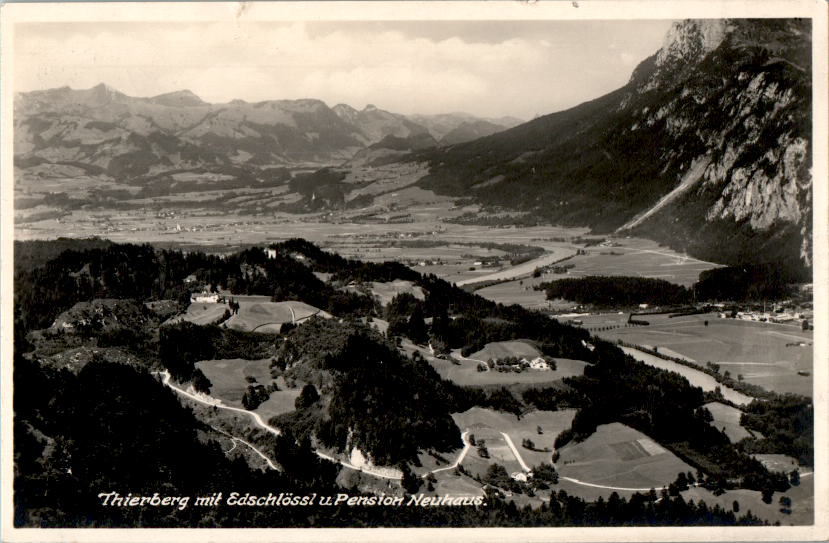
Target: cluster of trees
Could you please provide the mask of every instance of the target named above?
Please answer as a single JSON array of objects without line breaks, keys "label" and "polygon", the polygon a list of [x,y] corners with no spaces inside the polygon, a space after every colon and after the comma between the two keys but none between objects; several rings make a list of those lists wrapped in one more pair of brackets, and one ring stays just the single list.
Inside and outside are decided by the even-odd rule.
[{"label": "cluster of trees", "polygon": [[345,177],[346,172],[323,168],[314,172],[297,175],[290,180],[289,186],[292,191],[299,193],[302,197],[298,202],[284,203],[279,206],[279,210],[291,213],[305,213],[317,211],[324,209],[339,209],[346,205],[345,196],[352,187],[341,182]]},{"label": "cluster of trees", "polygon": [[524,438],[522,441],[522,446],[528,450],[545,452],[549,452],[549,448],[546,447],[542,449],[538,449],[535,444],[532,440],[528,438]]},{"label": "cluster of trees", "polygon": [[695,286],[698,299],[740,301],[753,301],[782,299],[793,295],[792,284],[811,281],[811,274],[800,265],[784,261],[759,264],[750,264],[711,269],[702,272]]},{"label": "cluster of trees", "polygon": [[510,477],[510,475],[502,465],[497,463],[492,463],[488,468],[486,473],[482,479],[484,483],[498,488],[513,491],[517,491],[521,490],[519,483]]},{"label": "cluster of trees", "polygon": [[170,373],[173,378],[180,382],[190,381],[194,376],[196,362],[204,360],[238,358],[249,359],[261,359],[274,355],[276,351],[272,335],[253,332],[247,332],[224,328],[215,325],[201,326],[184,321],[175,324],[162,326],[159,330],[158,357],[161,363]]},{"label": "cluster of trees", "polygon": [[741,418],[741,425],[751,430],[761,433],[765,439],[749,439],[741,443],[747,450],[754,453],[772,452],[785,454],[794,458],[802,465],[814,466],[814,413],[811,399],[793,394],[785,394],[758,401],[754,401],[744,408],[744,412]]},{"label": "cluster of trees", "polygon": [[578,390],[570,387],[534,387],[526,389],[522,392],[521,397],[526,404],[540,410],[554,411],[560,409],[579,408],[587,404],[587,398],[581,394]]},{"label": "cluster of trees", "polygon": [[242,402],[243,407],[248,410],[254,410],[270,398],[270,391],[262,384],[250,384],[243,395]]},{"label": "cluster of trees", "polygon": [[[322,443],[347,453],[346,446],[358,447],[378,464],[389,465],[415,461],[418,449],[431,448],[440,451],[449,451],[462,446],[459,432],[449,414],[455,402],[452,397],[453,390],[445,388],[434,369],[422,358],[409,358],[401,354],[392,343],[358,321],[335,322],[312,319],[288,333],[276,357],[278,362],[285,367],[292,366],[287,374],[316,380],[321,386],[320,393],[327,397],[325,412],[320,412],[314,425],[314,433]],[[279,425],[292,424],[295,419],[303,417],[305,413],[283,415],[278,421]]]},{"label": "cluster of trees", "polygon": [[132,298],[143,300],[163,296],[176,299],[175,289],[187,274],[177,278],[165,276],[161,258],[150,245],[113,245],[84,251],[66,250],[42,265],[29,269],[17,269],[15,276],[15,324],[16,334],[49,326],[58,314],[81,301],[87,301],[97,298]]},{"label": "cluster of trees", "polygon": [[14,268],[16,274],[42,266],[62,253],[67,250],[80,251],[95,249],[104,249],[114,245],[111,241],[95,237],[85,239],[59,238],[52,240],[30,240],[26,241],[14,240]]},{"label": "cluster of trees", "polygon": [[367,315],[374,311],[374,301],[369,297],[339,290],[336,285],[325,283],[315,276],[312,269],[293,258],[289,251],[279,251],[272,258],[259,248],[251,248],[223,258],[212,257],[194,272],[196,276],[203,283],[219,286],[231,290],[234,294],[263,295],[271,296],[272,301],[299,300],[333,313]]},{"label": "cluster of trees", "polygon": [[559,478],[558,473],[553,465],[548,463],[543,463],[533,467],[532,469],[533,479],[537,481],[541,481],[545,483],[554,484],[552,485],[558,484]]},{"label": "cluster of trees", "polygon": [[423,304],[410,293],[400,293],[395,296],[385,308],[386,319],[389,323],[388,334],[406,336],[415,344],[425,344],[429,339],[429,333],[424,319]]},{"label": "cluster of trees", "polygon": [[546,291],[546,299],[563,299],[584,304],[591,304],[602,307],[634,306],[645,303],[653,305],[674,305],[686,303],[692,300],[692,295],[685,287],[660,279],[626,276],[588,276],[579,278],[567,278],[539,284],[534,289]]},{"label": "cluster of trees", "polygon": [[695,301],[735,301],[739,302],[783,299],[791,296],[797,291],[792,285],[811,280],[809,274],[800,266],[782,262],[716,268],[702,272],[698,282],[690,289],[664,280],[631,276],[589,276],[578,278],[565,278],[536,285],[534,289],[546,291],[547,299],[561,299],[604,307],[632,306],[644,303],[661,306],[686,304]]}]

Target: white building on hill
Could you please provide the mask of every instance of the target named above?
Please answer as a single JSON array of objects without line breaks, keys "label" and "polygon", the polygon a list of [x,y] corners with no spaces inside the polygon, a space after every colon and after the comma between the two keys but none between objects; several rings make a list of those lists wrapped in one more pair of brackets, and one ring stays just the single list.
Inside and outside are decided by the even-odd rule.
[{"label": "white building on hill", "polygon": [[218,303],[219,299],[219,294],[215,293],[201,292],[203,293],[196,293],[191,295],[191,303]]}]

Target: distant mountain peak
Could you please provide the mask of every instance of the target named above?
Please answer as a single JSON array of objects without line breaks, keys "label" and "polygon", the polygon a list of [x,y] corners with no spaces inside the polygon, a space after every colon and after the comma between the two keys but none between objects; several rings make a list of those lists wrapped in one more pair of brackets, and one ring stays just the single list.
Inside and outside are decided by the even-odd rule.
[{"label": "distant mountain peak", "polygon": [[113,87],[105,83],[102,82],[97,85],[91,89],[96,91],[103,92],[115,93],[119,93],[119,91]]},{"label": "distant mountain peak", "polygon": [[707,19],[701,20],[693,19],[674,23],[666,35],[661,48],[657,54],[656,65],[660,66],[670,61],[695,61],[717,48],[722,42],[728,33],[733,27],[726,19]]},{"label": "distant mountain peak", "polygon": [[113,102],[122,102],[128,98],[127,96],[116,89],[115,88],[104,83],[100,83],[97,85],[89,89],[80,91],[76,91],[80,97],[85,97],[81,99],[89,100],[91,104],[103,104]]},{"label": "distant mountain peak", "polygon": [[176,107],[183,106],[189,106],[204,105],[206,104],[201,98],[191,91],[187,89],[184,89],[155,96],[149,99],[152,102],[158,104]]},{"label": "distant mountain peak", "polygon": [[373,104],[367,104],[363,110],[365,112],[370,112],[378,110],[379,108]]}]

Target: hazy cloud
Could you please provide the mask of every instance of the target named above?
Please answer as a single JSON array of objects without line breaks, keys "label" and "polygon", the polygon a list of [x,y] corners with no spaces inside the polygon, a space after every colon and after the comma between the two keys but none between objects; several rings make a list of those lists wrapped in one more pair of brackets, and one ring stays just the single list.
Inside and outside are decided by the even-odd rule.
[{"label": "hazy cloud", "polygon": [[434,113],[460,110],[485,115],[514,115],[526,118],[572,106],[619,87],[626,82],[634,65],[657,50],[671,22],[665,21],[490,22],[464,22],[280,23],[148,24],[142,23],[21,25],[16,29],[15,56],[15,90],[22,91],[69,85],[74,88],[86,88],[104,82],[130,95],[147,96],[188,88],[209,102],[224,102],[236,98],[248,100],[318,98],[332,105],[341,102],[360,108],[369,103],[402,113]]}]

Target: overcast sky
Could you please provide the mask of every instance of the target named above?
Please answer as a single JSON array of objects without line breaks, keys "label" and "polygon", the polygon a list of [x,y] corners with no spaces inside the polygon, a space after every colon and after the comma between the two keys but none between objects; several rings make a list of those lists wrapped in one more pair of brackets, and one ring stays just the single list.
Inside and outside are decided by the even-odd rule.
[{"label": "overcast sky", "polygon": [[120,23],[104,24],[75,23],[18,25],[15,30],[15,91],[24,91],[64,86],[87,88],[103,82],[131,96],[150,96],[187,88],[208,102],[224,102],[237,98],[248,100],[319,98],[331,106],[343,101],[359,109],[370,103],[387,110],[408,114],[462,111],[484,116],[513,115],[524,119],[570,107],[622,86],[636,65],[659,48],[672,21],[557,21],[395,22],[221,23]]}]

